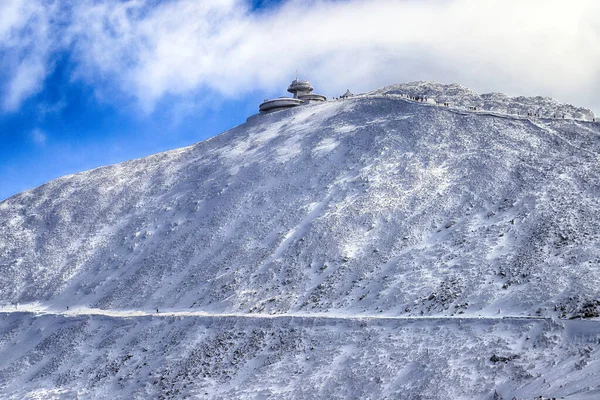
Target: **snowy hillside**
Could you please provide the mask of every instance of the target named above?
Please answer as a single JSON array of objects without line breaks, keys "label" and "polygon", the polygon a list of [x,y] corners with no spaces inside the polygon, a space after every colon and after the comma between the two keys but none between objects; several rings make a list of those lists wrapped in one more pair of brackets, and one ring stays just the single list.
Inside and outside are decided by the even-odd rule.
[{"label": "snowy hillside", "polygon": [[[591,112],[543,98],[511,98],[498,94],[480,96],[459,86],[417,83],[392,86],[347,100],[327,102],[250,118],[247,123],[193,146],[58,179],[0,203],[0,303],[5,305],[0,331],[0,392],[20,399],[24,394],[69,396],[69,390],[91,397],[124,392],[123,397],[203,395],[219,398],[317,397],[404,398],[492,398],[495,389],[505,397],[542,395],[592,399],[600,396],[600,381],[591,375],[598,370],[600,329],[600,231],[600,128]],[[405,95],[427,97],[450,104],[450,108],[407,100]],[[67,309],[104,309],[108,315],[63,313]],[[45,317],[13,310],[49,310]],[[192,313],[151,316],[156,310]],[[141,315],[109,314],[124,310],[139,310]],[[278,318],[250,318],[254,316],[282,315]]]},{"label": "snowy hillside", "polygon": [[473,107],[480,111],[488,111],[506,114],[513,116],[534,116],[551,119],[574,119],[588,121],[595,121],[595,115],[591,110],[567,104],[560,103],[553,98],[540,96],[534,97],[509,97],[502,93],[490,93],[480,95],[469,89],[457,84],[446,85],[429,82],[413,82],[402,84],[397,84],[373,91],[368,95],[407,95],[413,97],[425,97],[440,103],[449,103],[454,108],[469,109]]},{"label": "snowy hillside", "polygon": [[140,317],[136,318],[40,316],[14,313],[0,316],[0,353],[2,357],[0,373],[3,398],[78,398],[132,399],[165,398],[217,398],[386,399],[492,399],[495,391],[510,400],[513,396],[530,400],[540,395],[592,400],[598,398],[600,360],[597,354],[597,334],[600,330],[600,322],[565,321],[564,325],[550,321],[458,320],[383,320],[291,318],[222,318]]}]

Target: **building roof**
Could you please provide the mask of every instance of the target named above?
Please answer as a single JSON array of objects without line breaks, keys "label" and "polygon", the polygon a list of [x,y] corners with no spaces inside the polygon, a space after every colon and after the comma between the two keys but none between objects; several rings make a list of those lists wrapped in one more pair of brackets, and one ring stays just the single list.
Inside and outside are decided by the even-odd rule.
[{"label": "building roof", "polygon": [[291,82],[291,83],[287,90],[287,91],[291,93],[295,93],[299,91],[311,92],[313,89],[309,81],[305,80],[300,80],[296,79]]}]

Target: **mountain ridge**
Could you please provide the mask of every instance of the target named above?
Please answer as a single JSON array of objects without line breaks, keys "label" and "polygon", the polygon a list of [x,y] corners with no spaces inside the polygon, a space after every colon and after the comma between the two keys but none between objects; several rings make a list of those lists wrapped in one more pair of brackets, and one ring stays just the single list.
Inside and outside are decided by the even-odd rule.
[{"label": "mountain ridge", "polygon": [[396,95],[401,94],[416,97],[426,97],[441,103],[450,103],[452,107],[467,109],[474,107],[478,110],[496,112],[516,116],[525,116],[559,119],[574,119],[595,122],[596,116],[592,110],[560,102],[552,97],[544,96],[536,96],[532,97],[522,96],[510,97],[503,93],[496,92],[481,94],[461,85],[455,83],[449,84],[421,81],[391,85],[366,93],[370,95]]}]

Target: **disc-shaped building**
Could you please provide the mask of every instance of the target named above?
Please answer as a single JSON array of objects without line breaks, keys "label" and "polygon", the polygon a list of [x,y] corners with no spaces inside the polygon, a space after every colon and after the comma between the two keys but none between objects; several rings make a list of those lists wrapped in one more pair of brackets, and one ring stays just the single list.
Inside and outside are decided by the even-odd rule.
[{"label": "disc-shaped building", "polygon": [[287,91],[293,94],[293,98],[285,97],[269,100],[265,100],[259,107],[260,113],[265,113],[279,110],[298,106],[312,102],[320,102],[328,100],[325,96],[312,93],[313,88],[308,80],[300,80],[296,78],[288,87]]}]

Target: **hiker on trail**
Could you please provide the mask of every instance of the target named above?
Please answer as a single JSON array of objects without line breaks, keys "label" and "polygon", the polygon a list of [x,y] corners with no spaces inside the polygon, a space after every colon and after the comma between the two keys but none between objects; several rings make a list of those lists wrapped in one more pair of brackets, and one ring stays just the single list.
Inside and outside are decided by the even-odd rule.
[{"label": "hiker on trail", "polygon": [[67,312],[69,310],[69,306],[66,306]]},{"label": "hiker on trail", "polygon": [[156,309],[156,313],[159,313],[159,309],[157,307]]}]

